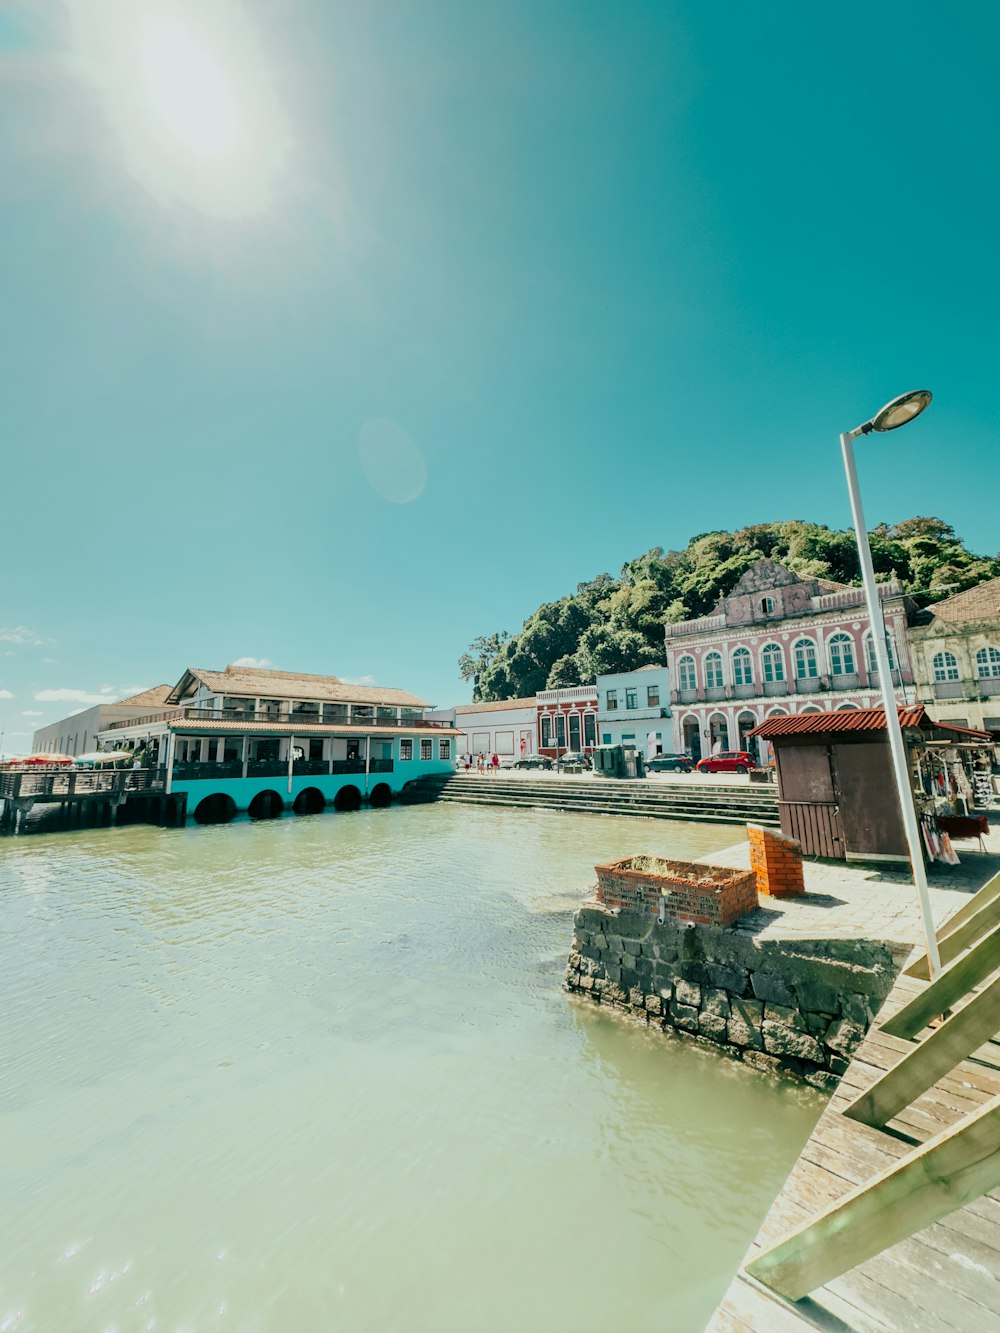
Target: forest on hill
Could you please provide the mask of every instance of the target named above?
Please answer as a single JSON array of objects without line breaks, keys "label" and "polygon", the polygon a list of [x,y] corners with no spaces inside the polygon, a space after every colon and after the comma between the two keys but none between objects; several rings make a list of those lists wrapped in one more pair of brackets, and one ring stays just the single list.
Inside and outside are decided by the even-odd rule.
[{"label": "forest on hill", "polygon": [[[657,547],[625,564],[616,578],[606,572],[578,585],[574,593],[538,607],[516,634],[502,631],[478,637],[458,660],[461,677],[474,683],[473,700],[491,701],[528,696],[540,690],[592,682],[597,674],[631,669],[664,659],[664,624],[708,614],[753,563],[762,558],[775,559],[802,575],[861,585],[854,533],[796,520],[746,527],[734,532],[715,531],[694,537],[683,550],[666,552]],[[915,517],[893,525],[880,524],[869,533],[877,578],[898,577],[920,606],[1000,574],[1000,556],[979,556],[969,551],[950,525],[935,517]]]}]

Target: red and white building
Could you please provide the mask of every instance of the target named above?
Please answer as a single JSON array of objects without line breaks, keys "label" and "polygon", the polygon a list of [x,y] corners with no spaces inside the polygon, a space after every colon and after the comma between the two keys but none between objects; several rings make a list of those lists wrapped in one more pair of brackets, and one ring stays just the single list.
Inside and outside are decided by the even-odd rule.
[{"label": "red and white building", "polygon": [[[675,747],[699,758],[715,750],[748,749],[748,733],[767,717],[881,706],[878,678],[863,590],[822,579],[804,578],[774,561],[760,560],[748,570],[710,616],[666,625],[666,657],[670,678]],[[906,632],[909,607],[899,581],[891,580],[879,585],[897,701],[914,701],[912,664]]]},{"label": "red and white building", "polygon": [[597,743],[597,688],[596,684],[541,691],[535,697],[537,720],[537,738],[538,752],[556,758],[566,751],[591,753]]}]

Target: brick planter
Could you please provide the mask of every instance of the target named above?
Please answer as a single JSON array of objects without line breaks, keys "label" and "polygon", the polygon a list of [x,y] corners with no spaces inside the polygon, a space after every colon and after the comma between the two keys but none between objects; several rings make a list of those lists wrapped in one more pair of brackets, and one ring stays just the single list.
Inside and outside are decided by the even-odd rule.
[{"label": "brick planter", "polygon": [[598,878],[597,900],[607,906],[659,916],[662,908],[664,919],[726,927],[758,907],[755,872],[645,856],[634,856],[595,867]]}]

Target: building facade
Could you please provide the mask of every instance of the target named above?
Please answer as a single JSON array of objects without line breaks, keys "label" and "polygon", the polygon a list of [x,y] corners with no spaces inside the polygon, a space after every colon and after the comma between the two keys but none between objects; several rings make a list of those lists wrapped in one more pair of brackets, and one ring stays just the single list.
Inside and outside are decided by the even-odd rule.
[{"label": "building facade", "polygon": [[97,748],[97,738],[114,722],[131,718],[152,716],[162,711],[171,689],[170,684],[162,684],[112,703],[99,704],[38,729],[33,736],[33,751],[41,753],[65,753],[73,756],[87,753]]},{"label": "building facade", "polygon": [[[878,678],[863,590],[814,578],[804,578],[774,561],[760,560],[748,570],[710,616],[666,625],[666,659],[670,678],[675,747],[698,758],[717,750],[749,749],[761,763],[767,761],[766,745],[757,748],[748,734],[768,716],[879,706]],[[913,673],[906,632],[911,608],[897,580],[878,585],[898,702],[913,701]]]},{"label": "building facade", "polygon": [[329,803],[340,809],[356,808],[363,802],[385,806],[418,777],[455,771],[455,727],[428,719],[430,705],[403,690],[345,684],[335,677],[228,666],[223,672],[189,668],[166,698],[166,707],[157,715],[115,721],[99,736],[103,747],[137,751],[145,765],[166,770],[166,795],[187,793],[189,813],[199,822],[217,822],[241,811],[265,818],[292,806],[299,814],[321,810]]},{"label": "building facade", "polygon": [[918,613],[909,632],[918,699],[930,706],[936,719],[991,732],[1000,743],[1000,577],[935,603]]},{"label": "building facade", "polygon": [[596,684],[541,691],[535,696],[537,751],[554,759],[568,751],[590,753],[597,745],[597,695]]},{"label": "building facade", "polygon": [[503,764],[513,763],[519,758],[536,750],[536,699],[531,697],[484,703],[458,705],[453,711],[453,722],[459,733],[457,744],[459,755],[497,755]]},{"label": "building facade", "polygon": [[602,745],[621,745],[638,750],[647,758],[672,749],[674,742],[669,704],[669,675],[666,666],[649,665],[630,672],[601,675],[597,677],[597,719],[599,740]]}]

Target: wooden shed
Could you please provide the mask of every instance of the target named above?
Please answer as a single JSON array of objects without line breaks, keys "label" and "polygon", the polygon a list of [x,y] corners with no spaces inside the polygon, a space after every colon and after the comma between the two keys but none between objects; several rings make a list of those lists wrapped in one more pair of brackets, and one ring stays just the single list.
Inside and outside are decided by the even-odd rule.
[{"label": "wooden shed", "polygon": [[[843,859],[908,861],[908,852],[891,759],[883,709],[861,709],[771,717],[750,734],[772,743],[777,773],[780,821],[783,832],[800,841],[804,854]],[[922,705],[899,707],[899,717],[907,747],[916,801],[918,761],[929,743],[990,744],[990,734],[933,722]]]}]

